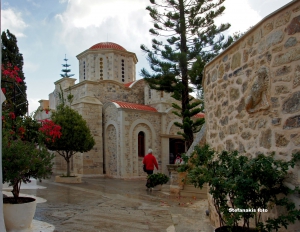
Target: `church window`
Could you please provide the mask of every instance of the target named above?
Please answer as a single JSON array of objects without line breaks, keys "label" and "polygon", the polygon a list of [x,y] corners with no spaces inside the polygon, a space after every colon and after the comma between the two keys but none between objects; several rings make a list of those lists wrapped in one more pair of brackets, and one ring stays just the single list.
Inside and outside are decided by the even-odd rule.
[{"label": "church window", "polygon": [[124,75],[124,59],[120,60],[122,61],[122,82],[125,82]]},{"label": "church window", "polygon": [[149,99],[151,99],[151,91],[150,87],[148,93]]},{"label": "church window", "polygon": [[83,63],[83,74],[85,80],[85,60]]},{"label": "church window", "polygon": [[143,133],[142,131],[138,133],[138,156],[140,157],[144,157],[145,155],[145,136],[144,131]]},{"label": "church window", "polygon": [[165,97],[164,96],[164,92],[162,90],[161,92],[161,98]]}]

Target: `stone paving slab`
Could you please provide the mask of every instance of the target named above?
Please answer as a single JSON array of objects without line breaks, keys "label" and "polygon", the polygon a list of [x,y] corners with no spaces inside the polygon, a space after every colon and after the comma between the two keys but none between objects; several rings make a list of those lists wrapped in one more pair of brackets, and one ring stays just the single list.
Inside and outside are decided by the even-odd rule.
[{"label": "stone paving slab", "polygon": [[199,200],[194,197],[187,197],[187,198],[170,195],[166,188],[161,191],[146,191],[145,180],[124,180],[116,179],[88,177],[90,178],[82,178],[82,184],[69,184],[55,183],[53,178],[38,184],[45,187],[45,189],[31,189],[21,190],[22,193],[36,196],[47,200],[46,202],[37,204],[37,208],[34,218],[37,221],[44,222],[55,227],[54,232],[71,232],[78,231],[101,232],[141,232],[145,231],[156,232],[210,232],[214,231],[213,227],[209,224],[209,220],[205,213],[207,206],[207,200]]}]

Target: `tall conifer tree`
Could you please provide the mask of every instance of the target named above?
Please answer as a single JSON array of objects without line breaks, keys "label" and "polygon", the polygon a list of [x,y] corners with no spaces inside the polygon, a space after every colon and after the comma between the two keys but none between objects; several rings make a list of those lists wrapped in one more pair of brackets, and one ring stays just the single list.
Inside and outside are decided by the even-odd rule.
[{"label": "tall conifer tree", "polygon": [[164,91],[172,93],[172,97],[181,102],[181,106],[173,103],[173,107],[181,112],[173,112],[182,118],[182,123],[174,123],[183,130],[183,135],[186,142],[186,149],[193,143],[193,133],[199,131],[200,127],[204,122],[204,119],[193,121],[191,117],[200,112],[201,108],[196,108],[201,102],[195,100],[188,94],[192,92],[191,84],[196,85],[198,89],[201,89],[202,77],[202,72],[205,64],[221,51],[221,49],[227,46],[232,42],[232,37],[225,42],[224,37],[221,33],[229,28],[231,24],[222,24],[217,27],[214,22],[214,18],[221,15],[226,8],[221,4],[226,0],[150,0],[151,6],[146,7],[154,22],[154,28],[149,30],[153,36],[165,38],[161,41],[154,38],[152,41],[152,50],[148,49],[145,45],[141,45],[141,49],[147,53],[147,58],[150,64],[152,70],[152,74],[142,68],[141,74],[149,84],[150,88]]},{"label": "tall conifer tree", "polygon": [[[5,92],[7,103],[3,107],[8,110],[15,113],[17,115],[25,115],[27,112],[27,108],[26,97],[27,99],[26,90],[27,88],[23,71],[23,55],[19,51],[17,43],[17,39],[14,34],[13,35],[9,30],[3,31],[1,36],[2,42],[2,64],[4,69],[8,69],[10,65],[12,68],[16,66],[19,70],[17,71],[18,77],[22,80],[17,85],[16,90],[15,88],[16,93],[14,95],[14,89],[13,84],[9,83],[2,82],[2,88],[4,88],[6,93]],[[13,100],[15,95],[15,101]],[[2,79],[4,78],[2,75]]]}]

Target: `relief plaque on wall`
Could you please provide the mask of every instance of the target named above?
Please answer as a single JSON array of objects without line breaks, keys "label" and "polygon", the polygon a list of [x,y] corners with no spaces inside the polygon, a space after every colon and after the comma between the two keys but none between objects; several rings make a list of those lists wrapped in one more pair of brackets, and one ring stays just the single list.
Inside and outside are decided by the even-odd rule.
[{"label": "relief plaque on wall", "polygon": [[246,110],[249,114],[268,109],[270,106],[270,104],[268,100],[269,98],[270,86],[270,82],[269,71],[267,67],[263,66],[261,66],[255,74],[254,78],[253,79],[247,92],[246,97],[245,106]]}]

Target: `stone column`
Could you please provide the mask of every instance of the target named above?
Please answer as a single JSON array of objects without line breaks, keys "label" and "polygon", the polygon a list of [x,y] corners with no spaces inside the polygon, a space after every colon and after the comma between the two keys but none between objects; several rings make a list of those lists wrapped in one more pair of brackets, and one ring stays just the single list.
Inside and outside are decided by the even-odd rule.
[{"label": "stone column", "polygon": [[80,99],[79,102],[72,104],[72,108],[78,111],[86,121],[90,129],[95,141],[95,145],[89,152],[81,153],[76,154],[73,158],[74,173],[85,175],[103,175],[103,138],[102,133],[103,135],[102,129],[103,131],[102,124],[102,108],[103,104],[95,97],[86,96]]}]

